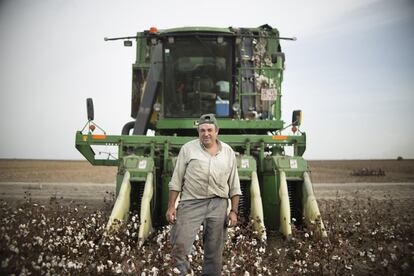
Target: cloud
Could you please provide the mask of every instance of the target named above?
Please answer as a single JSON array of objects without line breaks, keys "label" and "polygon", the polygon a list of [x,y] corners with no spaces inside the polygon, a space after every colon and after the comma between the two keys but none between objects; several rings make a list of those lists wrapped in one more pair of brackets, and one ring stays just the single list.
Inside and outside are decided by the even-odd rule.
[{"label": "cloud", "polygon": [[372,0],[370,1],[363,1],[353,6],[349,5],[348,8],[341,13],[340,12],[336,13],[336,16],[326,21],[320,32],[321,34],[338,33],[358,31],[368,31],[372,29],[376,29],[393,24],[398,24],[399,22],[408,21],[414,22],[414,1],[408,0],[395,0],[391,1],[385,0]]}]

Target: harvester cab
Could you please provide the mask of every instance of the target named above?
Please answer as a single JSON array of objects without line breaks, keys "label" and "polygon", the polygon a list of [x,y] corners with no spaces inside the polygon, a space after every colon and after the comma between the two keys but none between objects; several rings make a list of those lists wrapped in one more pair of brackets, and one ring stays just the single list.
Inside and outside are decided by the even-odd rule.
[{"label": "harvester cab", "polygon": [[124,129],[125,134],[133,128],[133,134],[145,134],[148,128],[152,128],[160,135],[176,134],[181,136],[194,135],[194,119],[205,113],[214,113],[224,124],[219,127],[228,134],[265,134],[269,131],[280,130],[283,126],[280,103],[282,74],[284,66],[284,57],[279,44],[280,37],[276,29],[265,25],[255,29],[215,28],[184,28],[159,31],[154,28],[137,35],[137,59],[133,67],[133,75],[131,116],[137,120],[126,125]]},{"label": "harvester cab", "polygon": [[[132,67],[131,121],[123,126],[121,135],[95,135],[91,132],[78,131],[76,135],[76,148],[94,165],[118,165],[116,190],[117,198],[108,225],[108,230],[113,229],[116,221],[127,220],[131,211],[138,213],[140,218],[139,236],[143,241],[154,227],[164,225],[168,198],[168,184],[172,176],[178,152],[183,144],[195,138],[197,121],[201,114],[215,113],[220,129],[220,139],[230,145],[236,153],[243,195],[240,201],[240,216],[253,221],[257,231],[265,238],[267,229],[280,230],[285,237],[290,238],[292,234],[292,222],[298,225],[315,224],[322,236],[326,236],[310,178],[307,163],[302,156],[306,148],[306,135],[298,129],[301,122],[301,111],[294,111],[291,124],[293,135],[282,135],[282,131],[287,128],[281,118],[281,85],[283,78],[285,56],[281,49],[280,41],[294,39],[280,37],[278,30],[267,25],[256,28],[225,28],[189,27],[161,30],[155,28],[139,33],[134,37],[106,38],[105,40],[125,39],[129,47],[132,38],[136,40],[136,61]],[[94,145],[112,145],[118,147],[118,158],[111,160],[100,160],[95,158]],[[291,157],[286,154],[285,147],[293,147]]]}]

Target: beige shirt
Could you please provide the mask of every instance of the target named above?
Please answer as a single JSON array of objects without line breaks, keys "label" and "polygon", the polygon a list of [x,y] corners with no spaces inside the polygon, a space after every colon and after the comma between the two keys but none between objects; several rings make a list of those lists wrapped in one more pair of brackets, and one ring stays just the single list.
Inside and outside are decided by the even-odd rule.
[{"label": "beige shirt", "polygon": [[198,138],[187,143],[182,147],[178,156],[173,175],[169,185],[170,190],[181,192],[181,200],[198,199],[211,198],[216,196],[224,198],[230,198],[235,195],[241,195],[240,183],[237,168],[237,163],[234,151],[230,146],[222,142],[218,142],[219,146],[217,154],[213,156],[209,154]]}]

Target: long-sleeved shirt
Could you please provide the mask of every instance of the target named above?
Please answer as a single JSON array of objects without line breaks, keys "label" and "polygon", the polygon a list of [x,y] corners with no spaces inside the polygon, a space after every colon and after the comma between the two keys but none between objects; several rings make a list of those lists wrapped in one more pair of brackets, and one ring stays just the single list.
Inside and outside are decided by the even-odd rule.
[{"label": "long-sleeved shirt", "polygon": [[215,156],[210,155],[201,143],[199,139],[197,139],[187,143],[182,147],[178,156],[172,178],[169,184],[169,189],[175,191],[181,192],[181,200],[198,199],[212,198],[216,196],[224,198],[230,198],[236,195],[241,195],[240,183],[237,168],[237,163],[235,154],[231,147],[225,143],[218,141],[218,151]]}]

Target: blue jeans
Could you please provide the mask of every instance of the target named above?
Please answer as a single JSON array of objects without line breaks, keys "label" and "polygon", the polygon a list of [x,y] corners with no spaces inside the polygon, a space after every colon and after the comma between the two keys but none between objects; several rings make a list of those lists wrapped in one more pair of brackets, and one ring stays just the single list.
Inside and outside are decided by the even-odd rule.
[{"label": "blue jeans", "polygon": [[215,197],[207,199],[198,199],[181,201],[177,207],[177,219],[172,228],[171,235],[171,242],[173,246],[173,253],[177,267],[183,276],[190,271],[190,264],[187,259],[187,255],[191,253],[193,243],[201,225],[203,225],[203,238],[204,250],[203,275],[221,275],[222,263],[222,254],[227,233],[227,212],[228,200],[224,198]]}]

